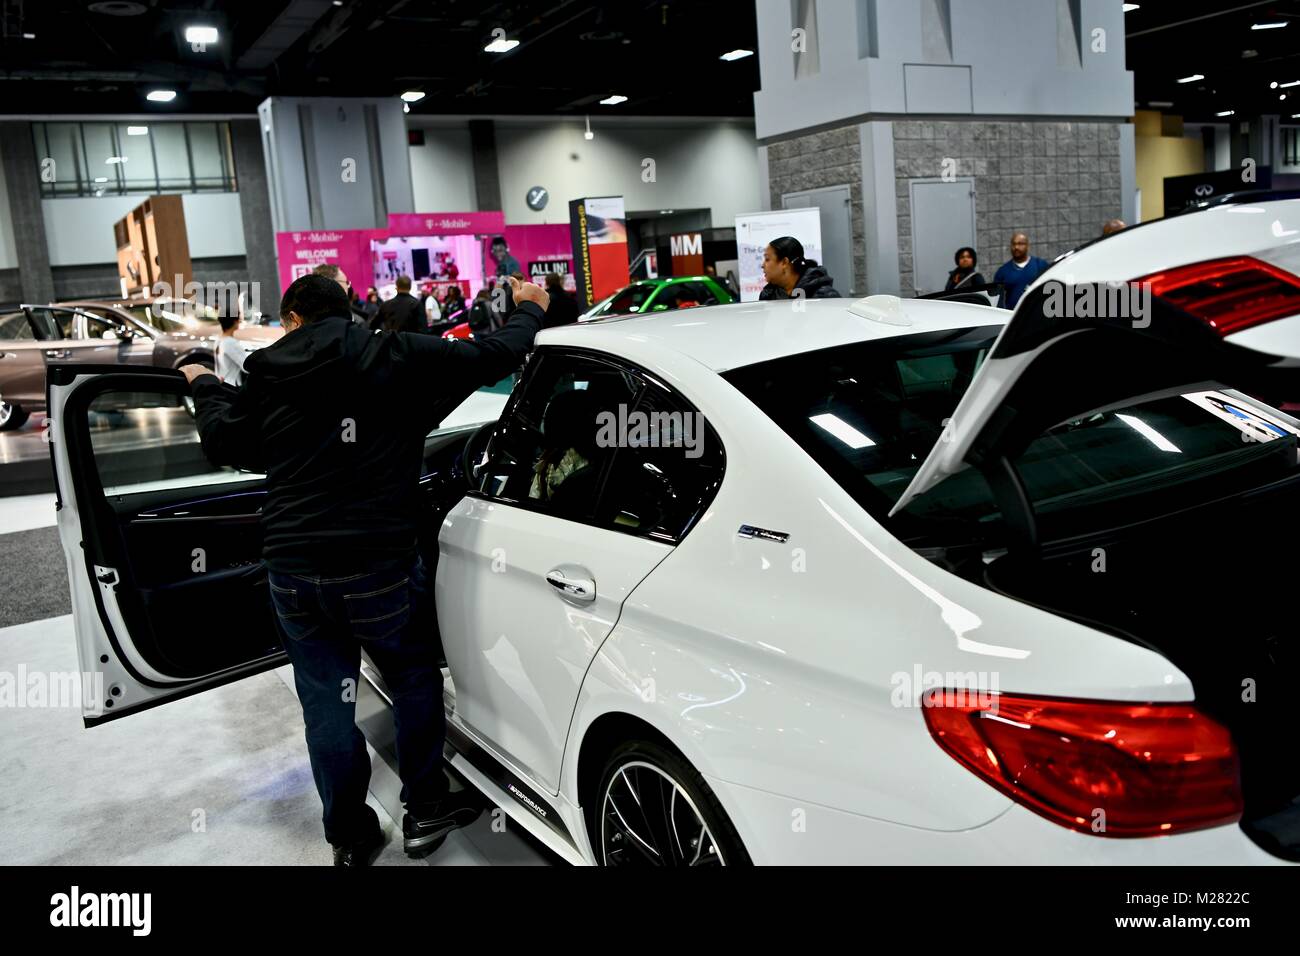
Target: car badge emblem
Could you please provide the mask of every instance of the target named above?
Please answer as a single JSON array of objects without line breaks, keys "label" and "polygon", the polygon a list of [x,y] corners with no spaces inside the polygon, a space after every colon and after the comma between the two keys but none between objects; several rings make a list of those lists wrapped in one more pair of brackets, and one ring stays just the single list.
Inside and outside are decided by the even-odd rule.
[{"label": "car badge emblem", "polygon": [[783,543],[788,540],[789,534],[784,532],[780,532],[749,525],[741,525],[738,531],[739,536],[745,538],[755,538]]}]

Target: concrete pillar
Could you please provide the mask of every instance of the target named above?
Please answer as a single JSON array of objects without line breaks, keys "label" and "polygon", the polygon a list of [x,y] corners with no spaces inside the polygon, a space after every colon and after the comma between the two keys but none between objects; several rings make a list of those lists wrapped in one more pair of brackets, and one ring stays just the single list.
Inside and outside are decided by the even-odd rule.
[{"label": "concrete pillar", "polygon": [[40,158],[36,154],[30,122],[5,122],[0,124],[0,161],[3,165],[13,229],[22,301],[33,303],[47,303],[56,298],[47,242],[40,190]]},{"label": "concrete pillar", "polygon": [[279,288],[274,232],[260,126],[256,120],[231,120],[230,126],[239,194],[244,238],[246,266],[249,280],[257,291],[257,307],[265,312],[274,313],[283,290]]},{"label": "concrete pillar", "polygon": [[468,124],[470,133],[473,170],[475,183],[477,210],[490,211],[503,209],[495,138],[495,123],[491,120],[470,120]]}]

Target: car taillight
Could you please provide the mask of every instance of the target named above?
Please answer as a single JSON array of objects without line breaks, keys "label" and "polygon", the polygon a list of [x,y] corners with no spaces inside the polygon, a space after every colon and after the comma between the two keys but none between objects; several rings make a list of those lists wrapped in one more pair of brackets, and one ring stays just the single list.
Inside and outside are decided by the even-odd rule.
[{"label": "car taillight", "polygon": [[1207,261],[1151,274],[1136,281],[1149,283],[1153,295],[1205,321],[1224,336],[1276,319],[1300,313],[1300,278],[1249,255]]},{"label": "car taillight", "polygon": [[924,712],[928,728],[939,745],[964,766],[1021,804],[1059,824],[1085,832],[1114,837],[1153,836],[1237,821],[1243,811],[1237,753],[1227,729],[1189,704],[1134,703],[1036,698],[1009,694],[979,695],[963,690],[935,689],[926,694]]}]

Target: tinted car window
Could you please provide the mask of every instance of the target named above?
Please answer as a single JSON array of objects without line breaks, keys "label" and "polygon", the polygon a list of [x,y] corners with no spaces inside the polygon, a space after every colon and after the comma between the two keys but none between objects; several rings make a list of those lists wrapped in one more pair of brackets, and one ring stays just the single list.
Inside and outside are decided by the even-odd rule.
[{"label": "tinted car window", "polygon": [[724,454],[720,439],[698,410],[657,383],[649,383],[638,406],[623,419],[607,423],[620,448],[598,506],[597,523],[611,528],[670,541],[680,540],[698,519],[720,485],[724,469]]},{"label": "tinted car window", "polygon": [[24,313],[19,312],[8,314],[0,317],[0,340],[20,341],[25,340],[34,340],[35,337]]},{"label": "tinted car window", "polygon": [[601,413],[629,409],[635,402],[640,385],[634,376],[614,365],[583,357],[554,353],[540,357],[503,429],[495,434],[488,446],[486,463],[477,469],[475,479],[479,492],[572,520],[591,520],[600,485],[616,450],[600,440],[598,418]]},{"label": "tinted car window", "polygon": [[[1252,488],[1296,471],[1297,428],[1282,415],[1222,391],[1197,391],[1148,401],[1137,395],[1129,403],[1052,427],[1033,439],[1012,461],[1037,516],[1058,535],[1078,526],[1111,527],[1130,519],[1129,506],[1147,516]],[[997,329],[974,329],[912,336],[829,349],[736,370],[726,375],[872,513],[882,519],[901,495],[936,442],[991,345]],[[899,534],[925,536],[948,525],[976,538],[994,534],[1001,517],[982,472],[968,467],[912,501],[893,522]]]},{"label": "tinted car window", "polygon": [[674,283],[665,287],[655,299],[651,310],[692,308],[693,307],[717,304],[718,299],[705,283],[698,282],[686,282],[682,283]]}]

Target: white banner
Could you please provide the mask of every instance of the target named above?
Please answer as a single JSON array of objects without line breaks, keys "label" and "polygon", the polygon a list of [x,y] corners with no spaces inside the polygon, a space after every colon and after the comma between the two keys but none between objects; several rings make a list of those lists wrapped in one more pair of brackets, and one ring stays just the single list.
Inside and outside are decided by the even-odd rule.
[{"label": "white banner", "polygon": [[817,207],[811,207],[742,214],[735,219],[741,301],[757,301],[766,282],[762,270],[764,248],[774,239],[784,236],[790,236],[800,241],[804,248],[804,256],[820,263],[822,258],[820,212]]}]

